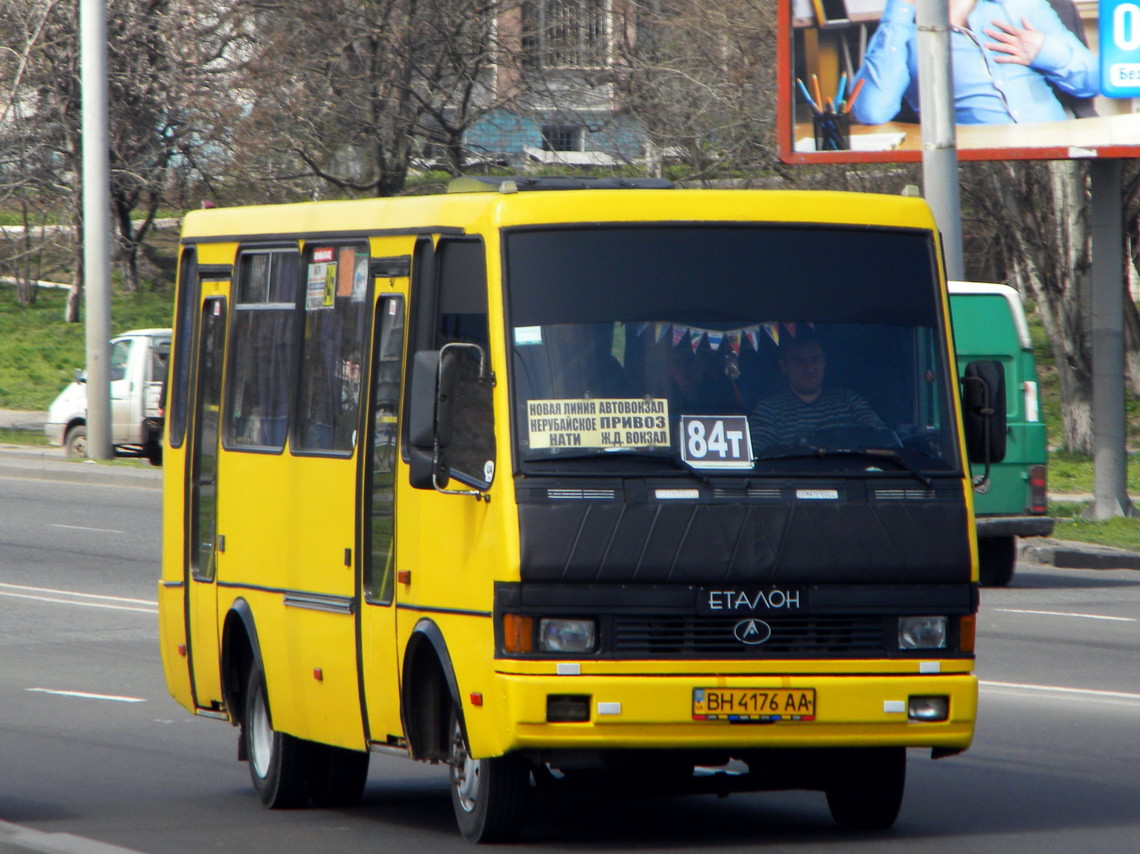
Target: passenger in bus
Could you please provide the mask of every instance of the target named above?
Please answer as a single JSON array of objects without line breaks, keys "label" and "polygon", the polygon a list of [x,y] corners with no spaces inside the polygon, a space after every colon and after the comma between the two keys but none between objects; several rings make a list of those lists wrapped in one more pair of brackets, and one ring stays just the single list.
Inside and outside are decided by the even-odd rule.
[{"label": "passenger in bus", "polygon": [[[669,395],[671,411],[677,414],[726,414],[741,411],[740,397],[734,385],[735,378],[728,359],[706,347],[699,347],[695,353],[687,340],[675,346],[670,344],[666,358],[669,378]],[[738,368],[734,374],[739,375]]]},{"label": "passenger in bus", "polygon": [[789,446],[822,444],[819,438],[821,431],[849,429],[851,433],[873,436],[881,430],[880,440],[892,435],[864,397],[852,390],[824,386],[827,363],[826,354],[818,337],[807,326],[801,326],[798,336],[787,336],[781,344],[779,366],[787,382],[787,388],[760,401],[748,419],[755,451]]},{"label": "passenger in bus", "polygon": [[585,398],[625,398],[631,395],[623,364],[612,354],[613,338],[613,323],[590,323],[547,326],[545,333],[549,349],[548,356],[551,366],[552,396],[570,399]]}]

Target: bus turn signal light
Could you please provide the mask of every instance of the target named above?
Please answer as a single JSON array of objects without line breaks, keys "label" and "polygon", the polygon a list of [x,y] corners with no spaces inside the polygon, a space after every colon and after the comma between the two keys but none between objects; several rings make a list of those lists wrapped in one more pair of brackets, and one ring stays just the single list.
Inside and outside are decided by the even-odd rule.
[{"label": "bus turn signal light", "polygon": [[512,614],[505,614],[503,620],[503,640],[504,652],[517,654],[534,652],[534,622],[533,618]]},{"label": "bus turn signal light", "polygon": [[960,618],[959,625],[959,650],[964,653],[971,653],[975,651],[976,624],[976,615],[968,615]]}]

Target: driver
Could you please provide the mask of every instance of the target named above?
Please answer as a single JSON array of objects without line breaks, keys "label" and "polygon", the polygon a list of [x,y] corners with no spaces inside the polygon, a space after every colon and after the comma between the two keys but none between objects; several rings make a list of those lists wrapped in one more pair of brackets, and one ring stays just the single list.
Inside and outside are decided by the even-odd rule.
[{"label": "driver", "polygon": [[846,389],[824,387],[823,382],[826,370],[826,356],[818,339],[805,324],[796,337],[787,336],[781,346],[779,366],[787,381],[787,389],[760,401],[749,418],[753,446],[757,451],[778,446],[792,446],[808,443],[812,434],[821,430],[849,425],[862,425],[869,428],[885,430],[885,425],[863,396]]}]

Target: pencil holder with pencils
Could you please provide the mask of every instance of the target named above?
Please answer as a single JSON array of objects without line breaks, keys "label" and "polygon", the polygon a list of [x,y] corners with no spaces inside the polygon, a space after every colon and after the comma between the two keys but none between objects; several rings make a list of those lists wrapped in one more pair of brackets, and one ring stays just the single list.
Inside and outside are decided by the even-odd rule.
[{"label": "pencil holder with pencils", "polygon": [[850,116],[846,113],[825,112],[813,114],[815,145],[815,151],[833,151],[850,149]]}]

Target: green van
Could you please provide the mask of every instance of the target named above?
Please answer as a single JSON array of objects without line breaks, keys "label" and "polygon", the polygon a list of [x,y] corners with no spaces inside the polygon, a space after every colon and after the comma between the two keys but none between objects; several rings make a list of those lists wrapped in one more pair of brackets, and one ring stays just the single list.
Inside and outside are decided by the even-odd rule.
[{"label": "green van", "polygon": [[1016,538],[1020,536],[1043,536],[1052,533],[1054,520],[1047,516],[1046,471],[1046,429],[1039,406],[1036,368],[1026,316],[1017,290],[1003,284],[950,282],[949,291],[959,376],[971,360],[996,359],[1004,365],[1007,411],[1007,449],[1004,461],[991,465],[989,480],[982,480],[984,466],[973,464],[981,584],[991,586],[1006,586],[1013,577],[1018,552]]}]

